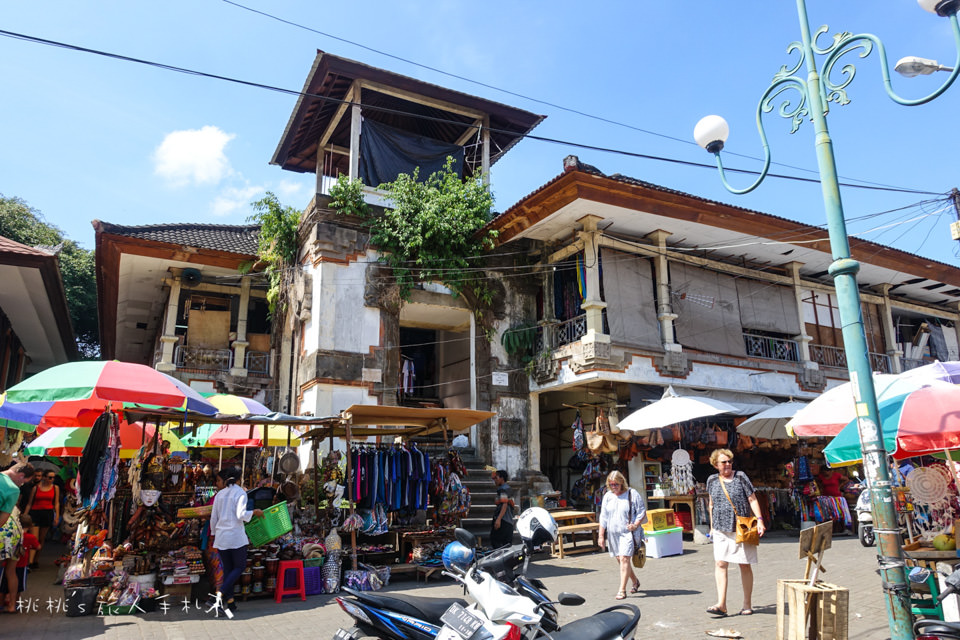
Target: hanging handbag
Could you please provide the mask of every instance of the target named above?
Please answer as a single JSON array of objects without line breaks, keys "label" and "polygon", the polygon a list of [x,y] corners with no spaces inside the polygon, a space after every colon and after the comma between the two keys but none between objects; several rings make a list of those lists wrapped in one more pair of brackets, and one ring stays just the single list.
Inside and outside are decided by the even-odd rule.
[{"label": "hanging handbag", "polygon": [[610,431],[609,423],[601,410],[596,417],[595,430],[586,432],[586,436],[587,446],[590,451],[596,453],[612,453],[618,451],[618,443],[617,439]]},{"label": "hanging handbag", "polygon": [[726,430],[720,427],[714,426],[715,436],[715,441],[717,445],[724,446],[728,444],[728,434]]},{"label": "hanging handbag", "polygon": [[759,545],[760,541],[760,537],[758,529],[758,520],[755,515],[740,517],[735,506],[727,491],[726,484],[721,477],[718,476],[718,480],[727,499],[730,503],[735,515],[735,542],[738,544],[744,544]]},{"label": "hanging handbag", "polygon": [[[632,565],[636,568],[643,568],[645,564],[646,560],[645,541],[641,538],[640,542],[635,544],[635,549],[632,558]],[[631,524],[634,520],[633,500],[632,497],[634,489],[630,488],[629,491],[628,498],[630,501],[629,521]]]}]

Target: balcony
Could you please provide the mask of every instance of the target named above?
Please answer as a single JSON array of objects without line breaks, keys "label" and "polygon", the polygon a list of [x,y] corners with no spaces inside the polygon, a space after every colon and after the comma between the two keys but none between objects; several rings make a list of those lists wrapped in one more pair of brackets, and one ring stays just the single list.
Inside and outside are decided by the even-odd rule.
[{"label": "balcony", "polygon": [[[811,361],[817,362],[822,367],[840,369],[848,369],[846,354],[843,348],[834,347],[825,345],[811,344],[809,347]],[[892,373],[890,357],[885,354],[871,352],[869,354],[871,370],[880,373]]]},{"label": "balcony", "polygon": [[174,364],[178,369],[183,368],[213,371],[229,371],[232,364],[232,349],[210,349],[177,344],[174,351]]},{"label": "balcony", "polygon": [[743,335],[747,356],[780,361],[798,362],[800,358],[799,344],[794,340],[779,338],[744,332]]},{"label": "balcony", "polygon": [[547,351],[552,351],[578,340],[586,334],[587,330],[586,313],[565,321],[540,326],[537,331],[536,352],[541,353]]},{"label": "balcony", "polygon": [[264,376],[269,376],[271,371],[271,356],[270,352],[258,351],[248,351],[245,355],[245,367],[249,375]]}]

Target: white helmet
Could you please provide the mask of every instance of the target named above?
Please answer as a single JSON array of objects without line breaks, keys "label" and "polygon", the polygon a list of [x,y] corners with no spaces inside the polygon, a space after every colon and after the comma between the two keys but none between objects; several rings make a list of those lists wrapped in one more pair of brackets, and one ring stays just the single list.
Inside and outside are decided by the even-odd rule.
[{"label": "white helmet", "polygon": [[547,543],[555,542],[558,535],[558,524],[546,509],[539,507],[531,507],[521,513],[516,524],[516,528],[522,539],[527,545],[534,547]]}]

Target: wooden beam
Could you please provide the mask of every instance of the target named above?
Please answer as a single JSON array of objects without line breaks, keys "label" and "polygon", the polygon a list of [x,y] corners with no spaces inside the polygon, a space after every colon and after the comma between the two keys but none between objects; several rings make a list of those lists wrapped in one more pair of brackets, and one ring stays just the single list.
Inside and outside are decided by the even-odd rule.
[{"label": "wooden beam", "polygon": [[399,89],[377,82],[366,80],[358,80],[362,88],[367,89],[413,102],[472,118],[476,120],[482,120],[485,115],[483,112],[470,109],[445,101],[427,97],[411,92]]},{"label": "wooden beam", "polygon": [[342,119],[348,107],[350,107],[350,103],[359,102],[359,85],[356,79],[350,87],[345,95],[345,101],[340,104],[325,130],[319,140],[319,147],[325,147],[329,141],[341,119]]}]

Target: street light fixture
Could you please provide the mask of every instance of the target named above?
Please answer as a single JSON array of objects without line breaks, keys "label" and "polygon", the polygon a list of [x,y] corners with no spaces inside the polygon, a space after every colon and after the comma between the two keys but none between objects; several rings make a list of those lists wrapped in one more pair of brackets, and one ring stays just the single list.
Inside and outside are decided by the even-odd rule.
[{"label": "street light fixture", "polygon": [[913,56],[907,56],[899,60],[894,67],[895,71],[906,77],[915,77],[919,75],[929,75],[938,71],[953,71],[953,68],[940,65],[937,61]]},{"label": "street light fixture", "polygon": [[[791,89],[799,93],[800,99],[792,102],[784,97],[776,113],[791,121],[794,134],[808,117],[815,129],[817,157],[833,262],[829,267],[838,299],[845,353],[857,410],[864,469],[871,491],[872,508],[877,524],[877,548],[881,578],[886,600],[891,640],[912,640],[910,601],[886,455],[881,435],[879,416],[856,279],[860,264],[851,258],[832,143],[826,121],[831,102],[841,105],[849,103],[846,90],[857,72],[851,63],[839,69],[840,80],[834,81],[831,76],[835,63],[845,54],[858,51],[861,58],[866,57],[876,48],[881,58],[881,71],[888,96],[901,105],[914,106],[930,102],[952,85],[960,68],[960,0],[917,0],[922,9],[950,20],[959,57],[942,87],[920,99],[904,99],[893,91],[888,61],[883,43],[875,35],[840,33],[822,47],[816,42],[829,28],[824,25],[811,35],[805,0],[796,0],[802,41],[791,43],[786,51],[800,55],[793,65],[784,65],[761,97],[756,114],[757,127],[764,150],[764,166],[758,178],[746,188],[736,189],[728,183],[720,154],[729,132],[726,122],[718,116],[706,116],[697,125],[693,134],[698,144],[714,155],[724,185],[731,193],[742,194],[756,189],[766,176],[772,160],[762,120],[763,113],[770,113],[781,94]],[[817,55],[822,56],[821,70],[817,66]]]}]

